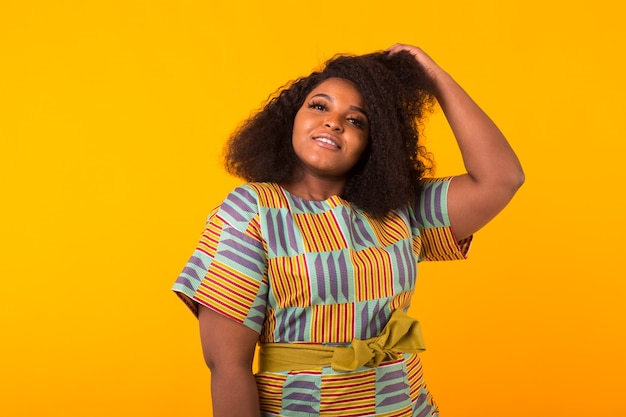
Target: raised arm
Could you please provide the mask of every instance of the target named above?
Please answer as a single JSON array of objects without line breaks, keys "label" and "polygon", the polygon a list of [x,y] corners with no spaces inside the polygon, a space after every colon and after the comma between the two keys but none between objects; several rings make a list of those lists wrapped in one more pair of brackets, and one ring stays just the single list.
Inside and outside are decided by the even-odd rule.
[{"label": "raised arm", "polygon": [[418,47],[401,44],[397,44],[387,49],[391,54],[404,50],[412,54],[418,62],[432,78],[436,89],[435,95],[442,108],[459,146],[467,173],[455,177],[451,182],[448,194],[448,208],[451,226],[456,238],[460,240],[467,237],[485,225],[504,208],[524,181],[524,174],[518,159],[502,133],[492,121],[451,76],[440,67],[423,51]]},{"label": "raised arm", "polygon": [[205,360],[211,371],[211,393],[214,417],[258,417],[260,412],[257,388],[252,371],[252,365],[258,333],[201,305],[198,314],[202,347]]}]

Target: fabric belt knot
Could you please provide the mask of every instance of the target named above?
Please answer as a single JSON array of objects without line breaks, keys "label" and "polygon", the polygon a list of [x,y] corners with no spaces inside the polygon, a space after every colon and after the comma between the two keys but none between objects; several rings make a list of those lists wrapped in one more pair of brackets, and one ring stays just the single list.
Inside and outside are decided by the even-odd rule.
[{"label": "fabric belt knot", "polygon": [[318,369],[330,365],[334,371],[352,371],[364,366],[377,367],[381,362],[399,359],[403,353],[418,353],[425,350],[420,326],[418,321],[408,316],[399,308],[393,312],[387,324],[378,336],[364,340],[354,339],[350,346],[331,346],[301,343],[265,343],[260,345],[259,354],[259,372],[274,372],[295,370]]}]

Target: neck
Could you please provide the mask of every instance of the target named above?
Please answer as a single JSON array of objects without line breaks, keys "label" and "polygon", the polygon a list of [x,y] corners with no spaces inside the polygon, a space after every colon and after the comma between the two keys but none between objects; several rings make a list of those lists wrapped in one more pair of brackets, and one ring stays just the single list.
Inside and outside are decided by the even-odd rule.
[{"label": "neck", "polygon": [[305,200],[322,201],[336,195],[340,195],[344,190],[347,180],[345,179],[331,179],[312,177],[306,177],[286,183],[279,184],[290,193],[295,195]]}]

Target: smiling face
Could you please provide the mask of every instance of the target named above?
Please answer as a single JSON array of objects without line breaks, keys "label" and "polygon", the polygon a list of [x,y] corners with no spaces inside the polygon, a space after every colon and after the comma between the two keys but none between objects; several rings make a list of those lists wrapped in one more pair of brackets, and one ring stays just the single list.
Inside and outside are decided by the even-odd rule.
[{"label": "smiling face", "polygon": [[343,183],[347,180],[350,171],[356,164],[367,146],[369,134],[369,123],[362,95],[352,83],[346,80],[338,78],[329,78],[321,83],[309,93],[295,117],[292,140],[293,148],[301,163],[304,180],[312,178],[339,181]]}]

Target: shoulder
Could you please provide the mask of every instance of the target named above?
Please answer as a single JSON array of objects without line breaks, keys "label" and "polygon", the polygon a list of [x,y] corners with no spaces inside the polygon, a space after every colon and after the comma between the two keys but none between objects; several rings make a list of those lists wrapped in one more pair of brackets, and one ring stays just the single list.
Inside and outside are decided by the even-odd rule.
[{"label": "shoulder", "polygon": [[422,181],[421,193],[424,193],[425,190],[430,190],[445,187],[447,187],[452,179],[455,177],[451,176],[448,177],[430,178],[424,178],[420,181]]},{"label": "shoulder", "polygon": [[238,186],[228,193],[220,205],[213,213],[223,219],[228,223],[235,223],[245,221],[249,221],[260,213],[264,207],[270,207],[280,206],[285,198],[281,188],[276,183],[262,183],[252,182]]},{"label": "shoulder", "polygon": [[442,178],[424,178],[421,188],[413,207],[416,218],[421,225],[425,227],[440,227],[449,225],[449,220],[447,210],[447,198],[448,190],[452,177],[446,177]]},{"label": "shoulder", "polygon": [[426,260],[433,261],[463,259],[467,257],[472,237],[458,241],[452,230],[448,210],[448,191],[450,184],[454,177],[430,178],[425,180],[414,208],[414,213],[418,228],[422,247],[419,257],[420,261]]}]

